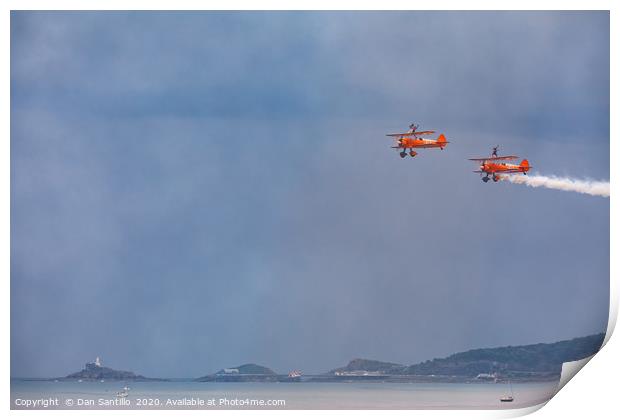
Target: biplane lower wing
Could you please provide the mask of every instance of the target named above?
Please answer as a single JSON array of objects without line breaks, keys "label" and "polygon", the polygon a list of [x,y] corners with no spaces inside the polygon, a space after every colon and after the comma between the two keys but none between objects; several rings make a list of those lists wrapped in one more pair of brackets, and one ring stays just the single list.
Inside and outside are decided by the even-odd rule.
[{"label": "biplane lower wing", "polygon": [[529,167],[525,167],[513,168],[509,169],[500,171],[495,171],[498,173],[520,173],[529,171],[532,168],[528,166]]},{"label": "biplane lower wing", "polygon": [[525,169],[526,172],[533,168],[528,166],[529,167],[514,168],[492,171],[486,172],[488,171],[476,170],[471,172],[478,173],[487,173],[492,174],[490,173],[501,174],[520,173],[524,172]]},{"label": "biplane lower wing", "polygon": [[419,139],[419,141],[425,141],[430,143],[420,143],[412,145],[403,144],[399,145],[391,146],[391,148],[398,149],[414,149],[437,148],[444,148],[450,142],[443,140],[443,141],[423,139]]}]

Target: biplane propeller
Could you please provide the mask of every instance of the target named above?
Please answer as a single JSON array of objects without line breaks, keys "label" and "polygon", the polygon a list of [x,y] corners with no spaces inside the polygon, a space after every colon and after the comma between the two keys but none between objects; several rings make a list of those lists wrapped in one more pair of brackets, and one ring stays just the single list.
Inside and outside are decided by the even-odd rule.
[{"label": "biplane propeller", "polygon": [[495,182],[498,182],[501,178],[499,174],[522,173],[526,176],[531,167],[527,159],[523,159],[519,164],[505,163],[508,161],[514,161],[519,159],[519,157],[510,155],[506,156],[498,156],[497,153],[499,146],[493,148],[492,156],[484,158],[471,158],[468,160],[480,162],[479,170],[476,170],[472,172],[483,174],[482,181],[486,183],[491,179]]}]

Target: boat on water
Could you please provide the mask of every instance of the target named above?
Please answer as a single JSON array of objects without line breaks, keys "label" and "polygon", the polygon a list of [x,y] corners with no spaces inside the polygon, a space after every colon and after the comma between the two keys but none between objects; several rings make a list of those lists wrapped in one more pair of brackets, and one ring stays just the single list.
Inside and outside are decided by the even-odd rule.
[{"label": "boat on water", "polygon": [[128,394],[129,388],[130,387],[124,386],[122,390],[117,392],[116,395],[117,398],[124,398],[128,397],[129,393]]},{"label": "boat on water", "polygon": [[509,381],[510,387],[510,394],[500,397],[500,402],[513,402],[514,400],[512,387],[512,383],[510,382]]}]

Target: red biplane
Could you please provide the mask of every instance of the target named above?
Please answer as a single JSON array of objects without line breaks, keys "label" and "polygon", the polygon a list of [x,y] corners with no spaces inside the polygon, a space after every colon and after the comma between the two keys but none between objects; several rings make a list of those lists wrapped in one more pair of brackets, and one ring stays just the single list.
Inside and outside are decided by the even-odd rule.
[{"label": "red biplane", "polygon": [[409,149],[409,156],[414,157],[418,154],[412,149],[419,148],[439,148],[442,150],[449,143],[443,133],[435,140],[418,137],[424,135],[433,134],[436,132],[431,130],[423,131],[417,131],[419,125],[411,124],[409,132],[403,133],[387,134],[387,136],[397,138],[397,144],[391,147],[397,149],[403,149],[400,153],[401,158],[405,158],[407,154],[406,150]]},{"label": "red biplane", "polygon": [[499,174],[522,173],[526,175],[531,168],[527,159],[523,159],[519,164],[504,163],[507,161],[513,161],[520,158],[517,156],[497,156],[498,146],[495,146],[490,157],[482,158],[472,158],[468,160],[480,162],[479,170],[474,171],[475,173],[486,174],[481,180],[486,183],[491,179],[495,182],[499,181],[501,178]]}]

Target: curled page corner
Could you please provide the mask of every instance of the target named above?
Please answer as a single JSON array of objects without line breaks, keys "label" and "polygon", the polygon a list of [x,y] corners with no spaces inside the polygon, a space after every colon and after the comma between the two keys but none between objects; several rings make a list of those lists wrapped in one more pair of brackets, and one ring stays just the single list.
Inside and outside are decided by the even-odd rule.
[{"label": "curled page corner", "polygon": [[562,368],[561,375],[555,394],[557,394],[577,373],[596,355],[591,355],[591,356],[578,360],[563,363]]},{"label": "curled page corner", "polygon": [[[610,300],[609,315],[606,333],[600,348],[597,352],[602,350],[609,340],[615,329],[618,313],[618,308],[620,299],[615,291],[616,289],[616,285],[614,281],[610,279]],[[555,393],[556,394],[584,367],[596,354],[596,353],[588,357],[578,360],[563,363],[560,380]]]}]

